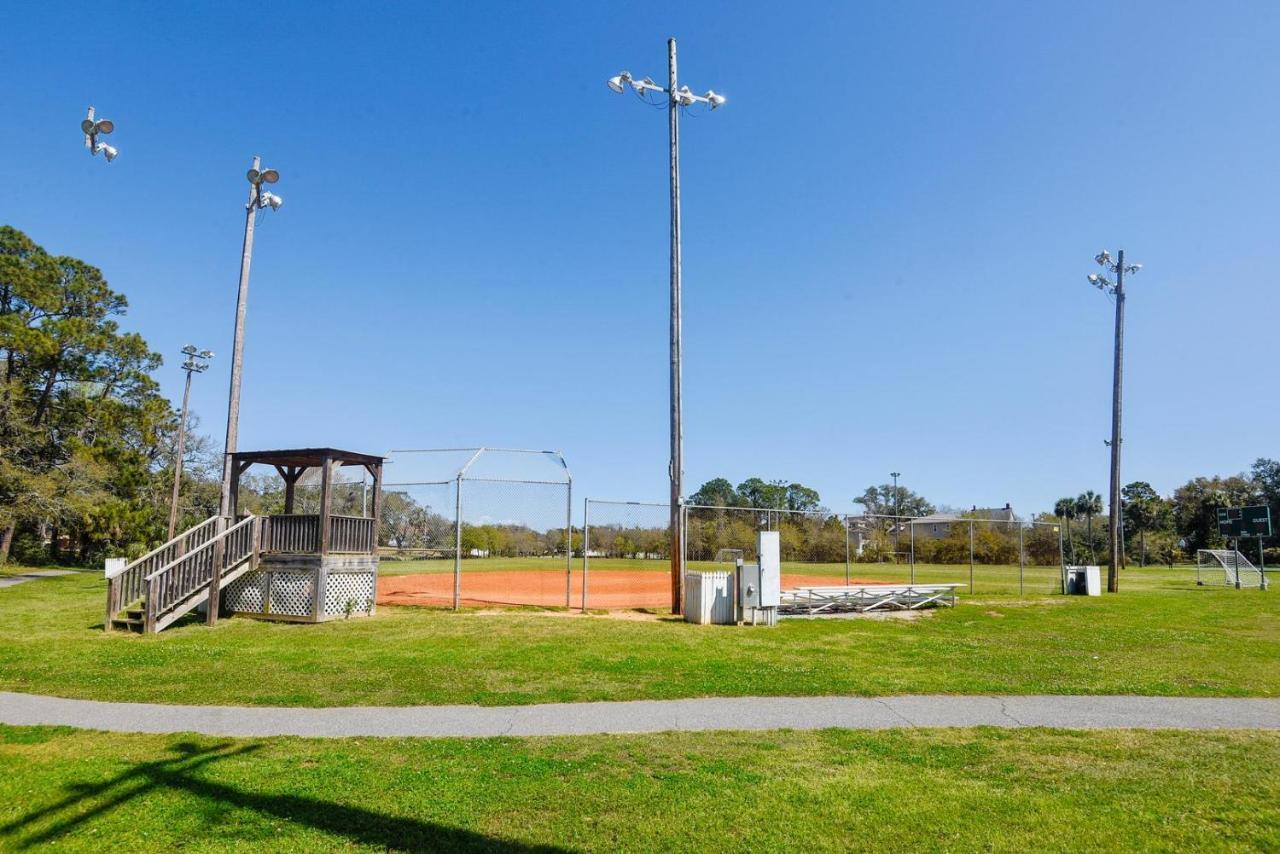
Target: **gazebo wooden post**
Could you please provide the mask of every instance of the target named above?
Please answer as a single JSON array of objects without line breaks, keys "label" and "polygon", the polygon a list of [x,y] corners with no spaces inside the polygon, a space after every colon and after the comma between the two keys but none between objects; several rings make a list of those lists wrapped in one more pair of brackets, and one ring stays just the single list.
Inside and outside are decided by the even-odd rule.
[{"label": "gazebo wooden post", "polygon": [[285,485],[284,508],[284,515],[293,515],[295,499],[295,485],[307,468],[300,466],[286,466],[276,465],[275,468],[280,475]]},{"label": "gazebo wooden post", "polygon": [[333,462],[332,458],[326,454],[322,462],[319,541],[320,547],[319,554],[323,556],[329,554],[330,542],[331,502],[331,493]]},{"label": "gazebo wooden post", "polygon": [[372,541],[370,545],[371,554],[377,554],[379,529],[382,505],[383,464],[379,462],[374,464],[365,464],[366,469],[373,479],[373,498],[370,516],[373,520],[373,528]]}]

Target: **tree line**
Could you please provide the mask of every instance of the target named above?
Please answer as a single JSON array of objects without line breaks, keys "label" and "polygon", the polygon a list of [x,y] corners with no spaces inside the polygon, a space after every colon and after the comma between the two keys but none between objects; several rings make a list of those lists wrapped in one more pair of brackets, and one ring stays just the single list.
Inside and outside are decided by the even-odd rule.
[{"label": "tree line", "polygon": [[[164,541],[179,426],[178,410],[160,392],[154,374],[164,362],[139,335],[119,327],[129,304],[94,266],[72,257],[51,254],[15,227],[0,225],[0,561],[97,563],[105,554],[136,556]],[[723,547],[753,551],[756,531],[765,527],[780,530],[784,560],[843,561],[846,537],[841,516],[824,507],[818,491],[797,482],[751,477],[735,485],[725,478],[709,479],[690,498],[688,541],[694,559],[711,559]],[[1218,507],[1267,503],[1280,521],[1280,462],[1260,457],[1246,474],[1196,477],[1164,497],[1142,480],[1124,486],[1125,552],[1130,562],[1170,561],[1225,544],[1215,528]],[[181,530],[218,512],[221,468],[220,448],[199,432],[199,418],[191,415],[179,502]],[[921,516],[935,512],[934,504],[902,485],[871,485],[856,500],[868,519],[863,559],[883,559],[899,550],[901,527],[888,516]],[[385,498],[380,542],[421,549],[446,546],[443,531],[454,537],[449,517],[390,492]],[[1099,494],[1087,491],[1033,517],[1064,524],[1070,560],[1107,555]],[[564,552],[564,531],[556,528],[540,532],[518,525],[463,525],[464,550],[513,555]],[[593,526],[592,549],[618,556],[669,556],[666,527]],[[240,506],[255,513],[282,512],[284,489],[278,477],[263,475],[243,479]],[[917,558],[951,559],[950,549],[968,548],[966,526],[952,525],[957,531],[916,544]],[[996,562],[1007,555],[1009,536],[997,526],[985,525],[975,548]],[[358,483],[335,485],[335,512],[352,514],[369,500]],[[314,471],[298,484],[295,512],[315,512],[320,500]],[[1050,537],[1038,529],[1026,531],[1038,560]],[[568,545],[581,552],[580,530]]]}]

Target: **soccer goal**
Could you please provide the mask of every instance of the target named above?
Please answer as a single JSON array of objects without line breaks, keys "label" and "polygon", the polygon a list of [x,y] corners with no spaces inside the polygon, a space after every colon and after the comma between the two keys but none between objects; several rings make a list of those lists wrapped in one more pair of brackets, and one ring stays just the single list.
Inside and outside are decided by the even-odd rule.
[{"label": "soccer goal", "polygon": [[1203,549],[1197,551],[1197,585],[1214,585],[1221,584],[1237,588],[1261,586],[1262,577],[1260,571],[1243,555],[1236,549]]}]

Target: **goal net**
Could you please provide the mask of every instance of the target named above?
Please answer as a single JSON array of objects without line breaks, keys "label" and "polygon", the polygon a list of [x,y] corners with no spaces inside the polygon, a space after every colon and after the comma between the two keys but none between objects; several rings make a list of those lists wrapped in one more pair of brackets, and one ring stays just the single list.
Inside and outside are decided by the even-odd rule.
[{"label": "goal net", "polygon": [[1204,549],[1197,551],[1197,584],[1204,585],[1223,584],[1234,587],[1259,587],[1261,583],[1261,573],[1248,559],[1237,550],[1229,549]]}]

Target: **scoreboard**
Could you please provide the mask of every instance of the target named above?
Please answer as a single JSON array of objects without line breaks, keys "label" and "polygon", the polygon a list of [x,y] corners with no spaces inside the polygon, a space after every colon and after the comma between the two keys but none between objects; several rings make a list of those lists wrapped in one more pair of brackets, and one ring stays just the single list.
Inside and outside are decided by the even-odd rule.
[{"label": "scoreboard", "polygon": [[1218,531],[1222,536],[1230,538],[1271,537],[1271,524],[1269,507],[1264,505],[1234,508],[1217,508]]}]

